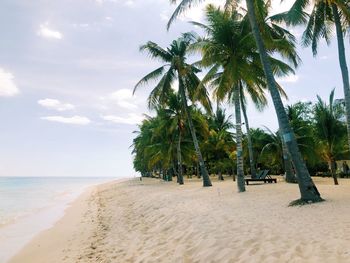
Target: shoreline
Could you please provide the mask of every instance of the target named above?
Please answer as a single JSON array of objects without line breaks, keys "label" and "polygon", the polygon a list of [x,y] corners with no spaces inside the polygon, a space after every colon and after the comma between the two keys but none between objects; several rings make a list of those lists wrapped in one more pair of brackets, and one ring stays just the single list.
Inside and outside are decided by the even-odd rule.
[{"label": "shoreline", "polygon": [[215,181],[212,188],[203,188],[199,180],[186,181],[184,186],[179,186],[174,182],[165,182],[155,179],[145,178],[141,181],[132,179],[122,182],[113,181],[93,187],[90,191],[86,191],[67,208],[63,217],[51,228],[40,233],[8,262],[11,263],[24,262],[28,263],[53,262],[76,263],[109,262],[347,262],[350,251],[347,245],[350,240],[350,208],[348,204],[350,197],[350,180],[340,178],[340,186],[333,186],[331,178],[315,178],[315,182],[326,202],[299,207],[288,207],[288,202],[299,197],[298,185],[294,184],[287,184],[280,180],[275,184],[249,185],[246,193],[237,193],[235,184],[229,177],[222,182]]},{"label": "shoreline", "polygon": [[67,195],[68,192],[64,191],[60,195],[66,196],[61,200],[44,207],[36,208],[31,212],[16,219],[9,223],[2,225],[0,229],[0,242],[2,249],[0,257],[0,262],[7,262],[42,232],[54,227],[56,223],[64,217],[67,209],[74,205],[75,201],[79,199],[85,192],[89,192],[93,188],[97,187],[98,185],[107,183],[116,180],[112,178],[110,181],[93,183],[88,185],[83,185]]}]

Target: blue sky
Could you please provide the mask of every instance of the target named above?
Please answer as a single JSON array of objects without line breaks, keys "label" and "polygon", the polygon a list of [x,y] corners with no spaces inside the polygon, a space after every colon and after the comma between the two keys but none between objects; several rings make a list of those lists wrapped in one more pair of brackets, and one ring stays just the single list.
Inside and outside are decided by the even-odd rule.
[{"label": "blue sky", "polygon": [[[152,61],[144,54],[139,53],[138,48],[149,39],[165,46],[182,33],[193,29],[186,20],[201,20],[201,6],[194,9],[174,24],[170,32],[166,32],[165,25],[174,7],[166,0],[63,0],[59,1],[39,0],[3,0],[0,12],[0,30],[1,34],[0,49],[0,118],[2,122],[0,133],[0,176],[109,176],[122,177],[135,175],[132,166],[131,145],[133,136],[132,131],[136,130],[143,113],[148,113],[145,102],[151,87],[144,87],[133,97],[131,91],[138,80],[159,65],[156,61]],[[303,62],[296,75],[280,81],[286,90],[291,100],[286,103],[293,103],[299,100],[315,100],[317,94],[324,98],[328,97],[331,89],[336,88],[336,98],[343,97],[340,72],[338,64],[336,41],[329,47],[321,43],[317,59],[313,58],[310,49],[298,49]],[[259,114],[250,106],[249,111],[252,127],[261,127],[265,125],[273,129],[278,128],[273,108],[271,107]],[[278,0],[274,2],[275,11],[285,10],[290,1],[281,6]],[[295,30],[296,35],[300,35],[301,30]],[[349,55],[349,47],[347,38],[347,55]]]}]

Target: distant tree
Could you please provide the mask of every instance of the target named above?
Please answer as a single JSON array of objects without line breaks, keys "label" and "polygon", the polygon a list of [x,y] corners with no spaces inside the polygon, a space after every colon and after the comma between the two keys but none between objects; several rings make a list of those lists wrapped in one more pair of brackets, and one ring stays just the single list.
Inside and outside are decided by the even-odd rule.
[{"label": "distant tree", "polygon": [[234,146],[233,135],[230,131],[234,126],[230,121],[232,115],[226,116],[225,111],[218,107],[215,113],[209,117],[209,126],[210,130],[209,132],[209,136],[205,144],[206,152],[210,155],[211,159],[211,165],[218,174],[218,179],[223,181],[223,172],[231,161],[229,157],[230,152],[235,148]]},{"label": "distant tree", "polygon": [[340,120],[344,112],[343,112],[340,104],[334,104],[334,91],[333,89],[330,95],[328,104],[321,99],[322,98],[317,95],[318,101],[314,108],[315,126],[315,133],[320,142],[322,157],[328,162],[335,185],[338,185],[338,182],[336,172],[336,155],[344,150],[344,138],[346,135],[346,129],[344,125]]}]

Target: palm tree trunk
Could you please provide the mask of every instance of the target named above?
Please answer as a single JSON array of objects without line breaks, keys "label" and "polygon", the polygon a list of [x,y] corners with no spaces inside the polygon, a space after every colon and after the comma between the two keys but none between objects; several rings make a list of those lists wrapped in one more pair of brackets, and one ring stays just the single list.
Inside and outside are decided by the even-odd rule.
[{"label": "palm tree trunk", "polygon": [[[243,101],[242,94],[240,94],[240,99],[242,111],[244,117],[247,134],[248,145],[249,159],[250,163],[251,175],[252,178],[256,178],[256,173],[254,157],[253,152],[253,147],[250,133],[250,129],[247,115],[245,106]],[[242,92],[242,89],[241,90]]]},{"label": "palm tree trunk", "polygon": [[331,174],[333,178],[335,186],[336,185],[338,185],[339,184],[337,179],[336,168],[336,162],[334,156],[331,156],[330,161],[330,166]]},{"label": "palm tree trunk", "polygon": [[315,202],[321,201],[323,200],[308,171],[298,148],[294,134],[291,129],[280,95],[278,91],[271,66],[258,26],[255,13],[254,0],[246,0],[249,19],[253,35],[255,39],[263,67],[267,82],[268,87],[273,101],[279,124],[280,129],[283,135],[283,139],[286,143],[287,148],[291,156],[296,172],[298,175],[298,181],[301,197],[301,201],[308,202],[308,201]]},{"label": "palm tree trunk", "polygon": [[182,168],[182,164],[181,149],[181,130],[179,127],[178,137],[177,152],[178,168],[178,182],[181,186],[182,185],[184,184]]},{"label": "palm tree trunk", "polygon": [[333,2],[332,7],[335,22],[337,38],[338,46],[338,54],[340,67],[342,76],[343,84],[344,96],[346,112],[347,128],[348,140],[349,150],[350,148],[350,93],[349,76],[346,59],[344,41],[341,21],[337,6]]},{"label": "palm tree trunk", "polygon": [[238,84],[234,89],[234,97],[235,111],[236,127],[236,131],[237,163],[237,181],[238,191],[241,192],[245,192],[244,172],[243,167],[243,159],[242,138],[241,122],[240,101],[240,88]]},{"label": "palm tree trunk", "polygon": [[199,166],[199,162],[196,162],[196,168],[197,178],[201,178]]},{"label": "palm tree trunk", "polygon": [[203,180],[203,186],[206,187],[212,186],[208,173],[206,169],[202,155],[200,149],[198,141],[196,136],[195,129],[193,124],[191,115],[187,104],[187,100],[183,86],[183,84],[181,78],[179,80],[179,90],[184,109],[186,113],[188,120],[189,127],[194,145],[195,149],[197,155],[201,173]]},{"label": "palm tree trunk", "polygon": [[224,181],[222,180],[224,180],[221,169],[219,169],[218,174],[218,180]]},{"label": "palm tree trunk", "polygon": [[285,181],[288,183],[296,183],[297,181],[297,180],[292,169],[292,164],[290,158],[285,142],[283,140],[283,136],[282,139],[282,146],[283,158],[285,174]]}]

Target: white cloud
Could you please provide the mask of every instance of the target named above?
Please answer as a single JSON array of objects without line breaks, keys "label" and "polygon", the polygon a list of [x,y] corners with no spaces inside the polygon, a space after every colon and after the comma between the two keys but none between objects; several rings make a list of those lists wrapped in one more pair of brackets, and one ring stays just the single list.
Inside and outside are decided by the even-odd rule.
[{"label": "white cloud", "polygon": [[115,123],[122,124],[127,124],[131,125],[140,124],[144,118],[141,116],[137,114],[133,113],[130,113],[126,116],[128,117],[123,117],[112,115],[101,116],[102,119]]},{"label": "white cloud", "polygon": [[74,105],[67,103],[63,103],[59,101],[60,100],[46,98],[38,101],[38,104],[48,109],[51,109],[59,111],[73,110],[75,107]]},{"label": "white cloud", "polygon": [[87,125],[92,122],[86,117],[80,116],[67,117],[59,116],[48,116],[44,117],[41,117],[42,120],[45,120],[54,122],[58,122],[67,124],[82,125]]},{"label": "white cloud", "polygon": [[298,81],[299,80],[299,76],[297,75],[289,75],[289,76],[278,78],[276,80],[277,82],[282,83],[294,83]]},{"label": "white cloud", "polygon": [[38,35],[45,38],[60,39],[64,38],[63,37],[62,33],[60,32],[49,28],[47,23],[43,24],[41,24],[38,33]]},{"label": "white cloud", "polygon": [[138,107],[135,102],[135,98],[133,95],[131,90],[129,89],[120,89],[110,94],[109,98],[114,101],[115,101],[117,105],[123,108],[131,110],[137,109]]},{"label": "white cloud", "polygon": [[12,73],[8,72],[1,68],[0,69],[0,97],[10,97],[15,95],[19,93],[19,90],[16,85],[14,81],[14,77]]}]

